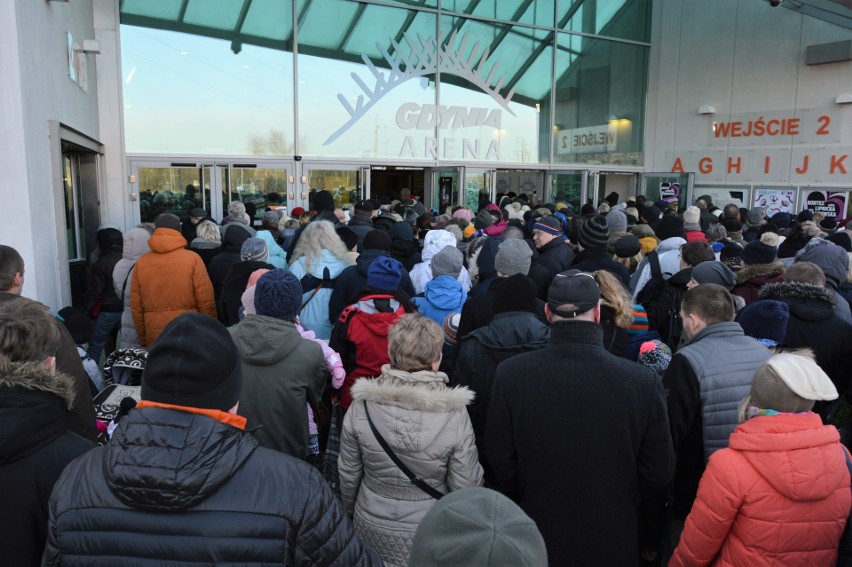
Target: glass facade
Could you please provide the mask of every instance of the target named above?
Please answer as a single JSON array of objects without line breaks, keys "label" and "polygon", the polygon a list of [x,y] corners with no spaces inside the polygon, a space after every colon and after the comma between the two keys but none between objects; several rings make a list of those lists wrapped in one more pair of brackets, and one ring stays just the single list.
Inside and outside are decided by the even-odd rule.
[{"label": "glass facade", "polygon": [[129,154],[243,156],[379,162],[449,163],[545,166],[571,164],[642,165],[650,8],[650,0],[435,0],[383,2],[339,0],[252,1],[220,0],[124,1],[121,6],[126,149]]}]

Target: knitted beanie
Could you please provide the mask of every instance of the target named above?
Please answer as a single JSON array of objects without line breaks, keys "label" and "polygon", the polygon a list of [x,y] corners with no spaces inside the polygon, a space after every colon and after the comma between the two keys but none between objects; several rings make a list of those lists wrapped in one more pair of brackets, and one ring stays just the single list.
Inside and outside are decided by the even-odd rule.
[{"label": "knitted beanie", "polygon": [[446,246],[431,258],[431,268],[433,279],[443,275],[449,275],[457,279],[463,267],[464,256],[460,250],[454,246]]},{"label": "knitted beanie", "polygon": [[541,231],[554,236],[559,236],[563,234],[563,225],[560,219],[552,215],[546,215],[538,218],[533,225],[533,229]]},{"label": "knitted beanie", "polygon": [[683,215],[684,225],[698,225],[700,220],[700,209],[696,206],[690,206],[684,211]]},{"label": "knitted beanie", "polygon": [[268,259],[268,249],[265,241],[259,238],[252,237],[247,239],[242,243],[240,255],[242,261],[255,261],[266,262]]},{"label": "knitted beanie", "polygon": [[682,217],[674,216],[663,216],[660,220],[655,229],[655,235],[662,241],[674,237],[685,238],[684,222]]},{"label": "knitted beanie", "polygon": [[282,269],[275,269],[261,276],[255,287],[255,310],[258,315],[267,316],[289,321],[294,321],[299,312],[302,300],[303,290],[300,281],[290,271]]},{"label": "knitted beanie", "polygon": [[449,313],[444,319],[442,327],[446,337],[446,341],[453,345],[457,344],[457,334],[461,316],[461,313]]},{"label": "knitted beanie", "polygon": [[476,216],[474,220],[474,225],[475,229],[479,230],[487,228],[491,226],[495,222],[490,212],[486,209],[482,209]]},{"label": "knitted beanie", "polygon": [[463,208],[459,209],[453,213],[452,217],[458,219],[462,219],[470,223],[473,219],[473,214],[469,209]]},{"label": "knitted beanie", "polygon": [[256,283],[262,275],[270,271],[269,269],[265,269],[261,268],[252,272],[247,283],[246,289],[241,296],[241,302],[244,310],[244,314],[256,314],[255,303],[255,293]]},{"label": "knitted beanie", "polygon": [[616,232],[626,232],[627,230],[628,220],[626,215],[622,209],[612,209],[606,216],[606,223],[611,233]]},{"label": "knitted beanie", "polygon": [[802,222],[809,221],[813,220],[813,210],[806,209],[797,214],[797,219],[800,223]]},{"label": "knitted beanie", "polygon": [[351,250],[356,247],[358,240],[358,236],[353,230],[346,226],[336,226],[335,231],[338,236],[342,241],[347,250]]},{"label": "knitted beanie", "polygon": [[779,238],[777,234],[770,232],[766,232],[757,240],[752,241],[747,244],[740,256],[743,262],[749,265],[766,264],[770,264],[774,262],[777,256],[777,243]]},{"label": "knitted beanie", "polygon": [[583,222],[578,231],[578,240],[580,245],[586,249],[604,247],[608,244],[609,230],[605,218],[599,214]]},{"label": "knitted beanie", "polygon": [[789,307],[785,302],[770,300],[760,300],[747,305],[739,314],[737,319],[745,334],[754,338],[768,347],[772,347],[783,344],[786,335],[787,325],[790,315]]},{"label": "knitted beanie", "polygon": [[392,257],[382,256],[373,260],[368,269],[367,276],[367,286],[380,290],[387,291],[396,290],[399,285],[403,268],[401,263]]},{"label": "knitted beanie", "polygon": [[227,329],[214,318],[196,313],[183,313],[170,322],[156,340],[149,351],[145,369],[142,377],[141,398],[148,401],[197,408],[227,411],[234,407],[238,402],[243,383],[240,357],[237,349]]},{"label": "knitted beanie", "polygon": [[498,250],[495,257],[495,267],[496,271],[504,275],[509,276],[520,274],[527,275],[530,269],[532,260],[532,251],[530,247],[524,240],[516,239],[508,239],[498,245]]},{"label": "knitted beanie", "polygon": [[181,228],[181,221],[176,215],[169,213],[163,213],[155,218],[154,222],[155,228],[168,228],[180,232]]},{"label": "knitted beanie", "polygon": [[520,507],[498,492],[486,488],[474,487],[453,491],[435,503],[420,524],[413,539],[409,561],[410,565],[421,567],[436,567],[446,565],[522,565],[532,567],[545,567],[547,563],[547,553],[543,539],[534,521],[528,517]]},{"label": "knitted beanie", "polygon": [[658,376],[662,377],[671,362],[672,354],[671,348],[660,340],[642,342],[637,362],[642,365],[654,371]]},{"label": "knitted beanie", "polygon": [[743,250],[742,247],[732,242],[729,242],[725,244],[720,253],[720,260],[731,269],[737,271],[741,266],[741,255]]}]

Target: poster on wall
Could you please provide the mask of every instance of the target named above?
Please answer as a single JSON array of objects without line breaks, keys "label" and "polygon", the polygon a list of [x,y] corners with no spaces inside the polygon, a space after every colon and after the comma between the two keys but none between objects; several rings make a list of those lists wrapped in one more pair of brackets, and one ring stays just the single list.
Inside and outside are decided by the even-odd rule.
[{"label": "poster on wall", "polygon": [[848,196],[847,192],[817,191],[806,191],[804,194],[804,201],[803,208],[821,213],[828,218],[834,218],[839,220],[845,218]]},{"label": "poster on wall", "polygon": [[766,217],[769,218],[780,212],[785,212],[795,214],[795,190],[789,189],[756,189],[753,202],[753,207],[761,207],[765,209]]},{"label": "poster on wall", "polygon": [[706,195],[710,197],[714,206],[719,208],[723,208],[729,204],[734,204],[739,208],[746,207],[748,201],[747,196],[747,189],[712,188],[695,187],[695,195],[700,196]]},{"label": "poster on wall", "polygon": [[660,184],[660,199],[668,202],[673,205],[678,206],[681,191],[681,187],[680,183],[672,183],[664,182]]}]

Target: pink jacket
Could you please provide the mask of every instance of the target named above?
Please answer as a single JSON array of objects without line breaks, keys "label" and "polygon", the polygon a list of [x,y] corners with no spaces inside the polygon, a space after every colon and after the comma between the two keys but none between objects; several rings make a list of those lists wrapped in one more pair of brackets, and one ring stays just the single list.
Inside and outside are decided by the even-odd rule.
[{"label": "pink jacket", "polygon": [[755,417],[739,425],[730,437],[729,448],[714,453],[700,482],[698,493],[669,566],[746,566],[793,565],[834,566],[837,558],[837,547],[852,506],[850,475],[836,428],[822,425],[820,417],[812,412]]}]

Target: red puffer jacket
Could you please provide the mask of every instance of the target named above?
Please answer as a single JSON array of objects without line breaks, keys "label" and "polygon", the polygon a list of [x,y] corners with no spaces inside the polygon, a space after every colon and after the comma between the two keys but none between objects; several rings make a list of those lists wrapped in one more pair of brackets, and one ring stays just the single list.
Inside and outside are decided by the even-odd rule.
[{"label": "red puffer jacket", "polygon": [[746,566],[793,565],[834,566],[837,558],[837,547],[852,505],[850,477],[837,430],[831,426],[823,426],[818,415],[811,413],[754,417],[738,426],[730,438],[729,448],[718,451],[711,457],[699,486],[698,492],[670,566]]}]

